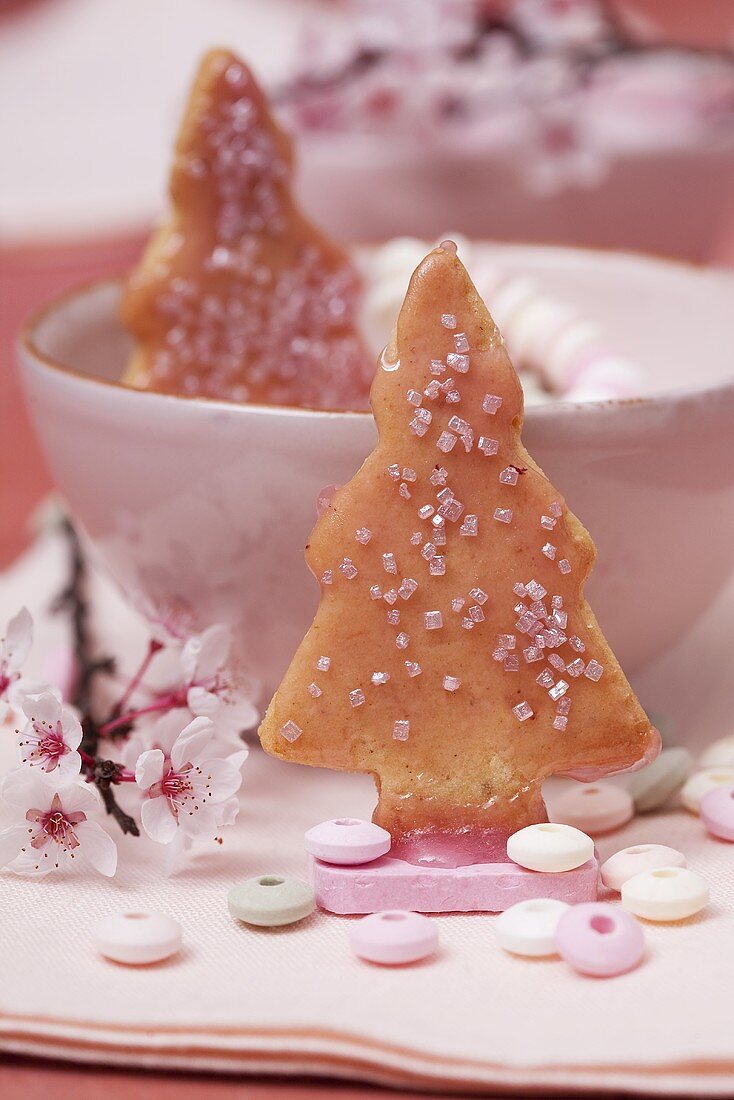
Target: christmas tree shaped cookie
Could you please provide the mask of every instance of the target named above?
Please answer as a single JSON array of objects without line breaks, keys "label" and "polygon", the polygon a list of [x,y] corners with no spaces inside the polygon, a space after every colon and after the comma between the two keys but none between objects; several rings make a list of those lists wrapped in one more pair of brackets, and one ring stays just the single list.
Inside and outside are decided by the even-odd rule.
[{"label": "christmas tree shaped cookie", "polygon": [[540,782],[553,773],[593,778],[655,756],[660,743],[582,595],[594,558],[593,541],[522,445],[523,394],[499,333],[449,241],[429,254],[413,275],[399,319],[394,345],[384,351],[371,392],[380,442],[350,483],[337,490],[316,524],[305,554],[322,588],[319,610],[266,714],[259,733],[267,751],[289,761],[373,774],[380,795],[375,820],[399,839],[454,837],[476,846],[545,818]]},{"label": "christmas tree shaped cookie", "polygon": [[168,221],[155,233],[139,265],[129,279],[120,312],[138,344],[125,379],[131,385],[158,391],[252,402],[299,405],[317,408],[366,408],[372,365],[356,328],[359,280],[344,252],[313,227],[298,211],[291,194],[292,156],[290,138],[273,121],[263,94],[246,67],[234,55],[218,49],[205,57],[193,87],[178,137],[170,183],[172,210]]}]

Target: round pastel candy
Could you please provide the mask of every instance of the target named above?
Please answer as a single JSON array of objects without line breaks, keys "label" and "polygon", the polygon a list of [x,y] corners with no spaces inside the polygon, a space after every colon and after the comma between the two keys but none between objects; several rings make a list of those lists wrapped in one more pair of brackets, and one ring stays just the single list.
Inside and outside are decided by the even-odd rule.
[{"label": "round pastel candy", "polygon": [[686,809],[696,814],[699,813],[701,800],[704,795],[717,787],[734,784],[734,767],[717,767],[700,770],[691,775],[681,790],[681,800]]},{"label": "round pastel candy", "polygon": [[693,768],[693,757],[685,748],[675,747],[663,750],[657,759],[629,777],[627,784],[627,788],[633,799],[635,812],[642,813],[653,811],[663,806],[680,790]]},{"label": "round pastel candy", "polygon": [[723,767],[730,768],[734,768],[734,734],[720,739],[710,745],[701,756],[700,761],[700,766],[706,769]]},{"label": "round pastel candy", "polygon": [[357,956],[368,961],[388,965],[399,965],[418,961],[434,953],[438,944],[438,927],[434,921],[422,914],[401,910],[388,910],[366,916],[354,924],[350,931],[350,942],[352,949]]},{"label": "round pastel candy", "polygon": [[160,962],[175,954],[182,947],[182,927],[170,916],[156,912],[132,911],[116,913],[105,918],[96,924],[92,932],[93,941],[96,948],[102,955],[116,962],[131,965],[144,965]]},{"label": "round pastel candy", "polygon": [[561,957],[578,972],[598,977],[609,977],[626,973],[638,966],[644,957],[645,949],[644,934],[639,924],[630,915],[619,908],[606,903],[591,902],[573,906],[560,918],[556,931],[556,946]]},{"label": "round pastel candy", "polygon": [[627,823],[634,815],[634,805],[631,795],[625,790],[610,783],[599,782],[591,784],[577,784],[567,789],[554,800],[551,807],[553,821],[573,826],[592,835],[599,835],[616,829]]},{"label": "round pastel candy", "polygon": [[630,878],[643,871],[648,871],[666,867],[686,867],[686,859],[683,853],[667,846],[656,844],[642,844],[623,849],[607,859],[601,868],[601,877],[605,886],[620,893],[624,883]]},{"label": "round pastel candy", "polygon": [[562,900],[539,898],[519,902],[512,906],[497,917],[495,924],[497,941],[504,950],[519,955],[530,957],[541,957],[557,953],[555,934],[557,925],[562,915],[570,906]]},{"label": "round pastel candy", "polygon": [[391,846],[391,836],[385,829],[371,822],[352,818],[340,818],[322,822],[307,831],[304,838],[306,851],[313,856],[329,864],[348,865],[357,865],[370,862],[387,853]]},{"label": "round pastel candy", "polygon": [[579,830],[568,825],[559,823],[542,823],[528,826],[511,835],[507,842],[507,854],[510,860],[529,870],[551,873],[569,871],[581,866],[594,856],[594,844],[592,839]]},{"label": "round pastel candy", "polygon": [[708,883],[698,874],[683,867],[667,867],[639,873],[622,884],[621,895],[622,905],[637,916],[650,920],[664,922],[684,919],[698,912],[708,904],[710,897]]},{"label": "round pastel candy", "polygon": [[251,878],[229,890],[228,895],[228,906],[233,917],[248,924],[265,927],[283,926],[299,921],[310,915],[315,910],[315,896],[311,887],[299,879],[277,875],[264,875]]},{"label": "round pastel candy", "polygon": [[720,786],[710,791],[702,797],[700,805],[700,815],[708,831],[717,838],[729,841],[734,841],[734,785]]}]

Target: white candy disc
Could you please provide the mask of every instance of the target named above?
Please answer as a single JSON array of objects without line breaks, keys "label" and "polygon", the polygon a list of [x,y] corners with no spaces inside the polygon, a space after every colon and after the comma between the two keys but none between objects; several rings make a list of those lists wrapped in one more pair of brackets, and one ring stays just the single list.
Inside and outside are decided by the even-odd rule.
[{"label": "white candy disc", "polygon": [[691,775],[681,790],[681,800],[686,809],[695,814],[699,813],[701,800],[704,795],[718,786],[734,784],[734,767],[717,767],[701,770]]},{"label": "white candy disc", "polygon": [[561,823],[543,823],[526,827],[510,836],[507,843],[507,855],[514,863],[531,870],[553,873],[571,870],[581,866],[594,856],[594,843],[591,838],[576,828]]},{"label": "white candy disc", "polygon": [[684,919],[698,912],[708,904],[710,897],[708,883],[698,874],[683,867],[666,867],[640,873],[627,880],[621,887],[621,904],[636,916],[655,921],[675,921]]},{"label": "white candy disc", "polygon": [[565,902],[554,899],[538,898],[517,903],[498,916],[495,923],[497,942],[504,950],[519,955],[530,957],[541,957],[558,953],[555,941],[556,928],[563,913],[571,907]]},{"label": "white candy disc", "polygon": [[734,768],[734,734],[733,734],[718,740],[709,746],[702,755],[700,759],[700,764],[701,768],[705,769],[725,767],[726,768]]},{"label": "white candy disc", "polygon": [[601,877],[605,886],[620,893],[624,883],[635,875],[645,871],[650,871],[667,867],[686,867],[686,859],[683,853],[667,846],[656,844],[643,844],[623,849],[607,859],[601,868]]},{"label": "white candy disc", "polygon": [[95,947],[104,956],[116,962],[132,965],[141,965],[159,962],[173,955],[180,949],[182,942],[182,928],[173,918],[161,913],[132,911],[113,914],[105,918],[94,927],[92,934]]}]

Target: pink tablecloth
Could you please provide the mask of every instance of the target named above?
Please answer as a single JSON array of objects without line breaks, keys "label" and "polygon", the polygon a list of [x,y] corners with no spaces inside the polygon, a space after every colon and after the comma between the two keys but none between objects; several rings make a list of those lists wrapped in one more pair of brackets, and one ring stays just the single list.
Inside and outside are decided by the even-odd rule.
[{"label": "pink tablecloth", "polygon": [[[708,912],[676,926],[645,926],[649,955],[641,969],[618,980],[600,981],[579,977],[558,960],[524,961],[506,955],[495,945],[492,916],[440,917],[441,950],[436,960],[400,970],[373,968],[351,957],[347,943],[348,919],[319,914],[293,929],[257,931],[231,921],[224,898],[230,884],[262,871],[304,874],[301,833],[324,816],[369,814],[372,796],[368,780],[280,764],[254,752],[246,773],[240,819],[220,850],[201,852],[170,881],[159,876],[160,850],[145,840],[122,841],[120,870],[113,882],[85,877],[29,881],[0,873],[1,922],[0,1048],[8,1051],[128,1065],[259,1072],[332,1074],[392,1083],[466,1091],[574,1089],[715,1097],[734,1095],[734,1054],[730,983],[734,953],[734,847],[705,838],[698,820],[679,810],[638,820],[600,844],[602,857],[629,843],[659,840],[687,851],[690,864],[710,879],[713,899]],[[637,685],[647,705],[677,715],[681,734],[693,740],[728,731],[733,689],[727,682],[731,599]],[[186,945],[182,957],[157,967],[136,971],[104,962],[91,949],[90,929],[101,916],[122,907],[164,909],[183,922]],[[41,610],[60,578],[57,546],[39,543],[0,583],[0,623],[22,598]],[[140,631],[107,587],[101,594],[106,630],[129,650]],[[59,625],[41,626],[41,644],[52,645]],[[11,759],[9,736],[1,748],[6,765]]]}]

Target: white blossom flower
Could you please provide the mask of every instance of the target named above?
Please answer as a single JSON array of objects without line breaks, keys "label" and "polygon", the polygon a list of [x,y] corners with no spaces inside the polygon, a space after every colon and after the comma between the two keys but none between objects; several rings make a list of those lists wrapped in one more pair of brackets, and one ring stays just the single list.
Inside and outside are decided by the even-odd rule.
[{"label": "white blossom flower", "polygon": [[206,717],[215,720],[220,733],[238,738],[239,734],[255,725],[259,717],[257,709],[244,694],[233,687],[232,678],[227,668],[232,642],[231,630],[222,624],[215,624],[198,635],[193,635],[182,645],[168,647],[157,656],[156,665],[161,684],[160,695],[169,695],[176,700],[178,706],[187,707],[194,717]]},{"label": "white blossom flower", "polygon": [[139,757],[135,771],[136,782],[144,793],[140,819],[146,832],[156,842],[167,844],[174,840],[180,830],[186,836],[208,835],[214,837],[219,826],[231,819],[233,798],[241,785],[241,773],[231,760],[217,758],[212,755],[214,724],[207,718],[199,716],[182,728],[168,755],[160,749],[147,750]]},{"label": "white blossom flower", "polygon": [[[192,720],[190,710],[183,708],[175,708],[154,721],[142,721],[137,723],[133,731],[121,747],[120,758],[126,768],[134,771],[141,754],[152,749],[161,750],[166,757],[170,758],[172,749],[184,726]],[[215,722],[210,745],[210,755],[214,758],[226,759],[239,771],[250,753],[248,747],[239,737],[234,738],[220,732],[219,723]]]},{"label": "white blossom flower", "polygon": [[117,847],[104,829],[89,817],[100,807],[100,800],[95,788],[78,780],[74,782],[19,767],[7,775],[0,789],[0,798],[20,820],[0,832],[0,866],[21,873],[42,874],[76,865],[90,867],[109,877],[115,874],[117,863]]},{"label": "white blossom flower", "polygon": [[33,619],[24,606],[8,623],[4,638],[0,639],[0,722],[4,719],[11,704],[15,701],[14,696],[21,678],[20,670],[30,651],[33,641]]},{"label": "white blossom flower", "polygon": [[78,775],[81,768],[81,757],[77,750],[82,740],[82,728],[76,714],[70,709],[63,706],[58,697],[48,690],[39,694],[25,696],[22,707],[28,721],[18,737],[22,763],[32,767],[40,767],[46,772],[57,770],[65,776]]}]

